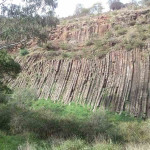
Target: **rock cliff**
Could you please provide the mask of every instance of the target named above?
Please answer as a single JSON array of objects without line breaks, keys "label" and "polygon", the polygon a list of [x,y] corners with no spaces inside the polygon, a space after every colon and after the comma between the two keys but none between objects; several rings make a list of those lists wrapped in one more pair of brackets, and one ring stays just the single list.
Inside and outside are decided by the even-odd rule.
[{"label": "rock cliff", "polygon": [[50,32],[50,40],[56,41],[54,40],[62,41],[66,41],[72,43],[80,43],[84,42],[88,40],[93,36],[91,35],[97,34],[95,35],[101,36],[108,31],[110,27],[109,22],[109,16],[104,15],[102,16],[97,17],[91,18],[93,17],[83,18],[77,19],[79,18],[77,18],[73,20],[69,21],[70,22],[66,25],[60,25],[56,28],[51,31]]},{"label": "rock cliff", "polygon": [[[150,117],[150,55],[149,57],[150,48],[146,46],[142,48],[135,48],[131,51],[121,50],[112,50],[103,58],[96,58],[88,59],[84,58],[80,59],[53,59],[51,60],[44,55],[48,55],[49,52],[43,53],[34,52],[33,54],[25,57],[17,57],[16,60],[22,65],[22,72],[16,80],[9,79],[8,83],[13,88],[20,88],[31,87],[37,90],[39,98],[50,99],[54,101],[61,101],[68,104],[73,101],[73,102],[90,105],[94,110],[103,106],[119,113],[123,111],[129,112],[135,116],[145,118]],[[150,15],[150,10],[137,10],[139,11],[121,12],[120,14],[115,16],[114,20],[108,15],[103,15],[99,17],[95,17],[92,19],[80,21],[81,20],[76,19],[76,23],[70,23],[67,25],[61,25],[51,31],[50,32],[50,41],[77,43],[83,43],[89,40],[93,34],[97,34],[102,37],[109,29],[118,24],[131,30],[134,25],[148,24],[150,21],[148,16]],[[126,37],[121,33],[120,39]],[[144,32],[149,32],[148,28]],[[117,34],[113,34],[117,37]],[[137,46],[140,43],[136,43]],[[128,34],[126,36],[128,39]]]},{"label": "rock cliff", "polygon": [[21,75],[15,81],[9,81],[12,88],[17,87],[21,88],[26,87],[31,87],[37,89],[39,98],[43,98],[50,99],[56,101],[62,101],[65,103],[69,103],[73,101],[78,103],[91,105],[93,109],[102,106],[109,108],[117,112],[127,111],[135,116],[150,117],[150,64],[150,58],[148,54],[149,49],[143,51],[139,50],[135,50],[130,52],[124,51],[114,51],[109,53],[106,57],[102,59],[88,60],[84,59],[80,60],[51,60],[41,59],[41,56],[27,57],[24,61],[18,58],[18,62],[22,65],[23,71]]},{"label": "rock cliff", "polygon": [[94,36],[100,37],[104,35],[106,33],[112,28],[116,25],[120,25],[124,27],[128,27],[133,26],[136,24],[149,24],[150,22],[150,9],[142,10],[144,9],[140,10],[126,10],[116,11],[115,13],[117,14],[113,14],[114,12],[112,12],[104,14],[99,16],[83,17],[79,18],[71,19],[67,22],[67,20],[64,25],[63,23],[57,26],[57,27],[50,31],[50,40],[53,41],[66,41],[72,43],[84,43],[84,42],[89,40],[90,39]]}]

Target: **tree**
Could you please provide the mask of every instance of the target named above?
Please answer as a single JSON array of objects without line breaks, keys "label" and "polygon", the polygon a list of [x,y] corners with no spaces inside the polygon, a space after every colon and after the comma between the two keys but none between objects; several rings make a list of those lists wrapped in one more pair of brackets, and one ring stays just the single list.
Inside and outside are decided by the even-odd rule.
[{"label": "tree", "polygon": [[5,92],[5,93],[9,91],[9,90],[7,86],[3,84],[3,79],[7,77],[7,76],[13,78],[15,78],[16,77],[19,72],[20,74],[21,69],[20,65],[16,62],[8,55],[6,51],[2,50],[0,52],[0,94],[1,92]]},{"label": "tree", "polygon": [[110,5],[109,5],[111,10],[118,10],[125,7],[125,5],[118,0],[113,0],[109,1]]},{"label": "tree", "polygon": [[90,14],[90,9],[88,8],[84,8],[82,4],[77,4],[76,7],[75,12],[75,16],[79,16],[77,17],[81,16],[84,16]]},{"label": "tree", "polygon": [[148,6],[150,6],[150,0],[143,0],[141,1],[143,5]]},{"label": "tree", "polygon": [[76,7],[75,11],[75,15],[78,16],[82,13],[83,7],[83,5],[81,4],[77,4]]},{"label": "tree", "polygon": [[92,14],[96,14],[94,13],[98,14],[102,13],[103,8],[101,3],[96,3],[90,8],[90,11]]},{"label": "tree", "polygon": [[19,5],[11,3],[9,4],[1,3],[0,8],[1,12],[0,21],[0,42],[4,44],[0,44],[0,49],[11,47],[21,43],[25,43],[31,39],[31,38],[35,38],[39,40],[40,41],[46,42],[48,38],[48,34],[46,28],[47,26],[50,27],[56,26],[57,22],[58,24],[58,20],[55,16],[54,10],[57,6],[57,4],[56,0],[22,0],[24,3],[21,5]]}]

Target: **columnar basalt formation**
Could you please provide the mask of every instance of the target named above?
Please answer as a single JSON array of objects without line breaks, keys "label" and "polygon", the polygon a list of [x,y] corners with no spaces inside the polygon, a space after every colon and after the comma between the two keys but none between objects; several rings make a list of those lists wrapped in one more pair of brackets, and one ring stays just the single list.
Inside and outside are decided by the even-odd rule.
[{"label": "columnar basalt formation", "polygon": [[101,59],[89,60],[85,59],[79,60],[50,60],[44,59],[37,55],[29,57],[23,60],[19,59],[18,60],[22,66],[23,71],[22,72],[15,81],[9,81],[12,88],[16,88],[31,87],[37,89],[38,96],[41,98],[50,99],[54,101],[62,101],[65,103],[69,103],[73,101],[78,103],[90,105],[94,109],[104,105],[106,108],[110,108],[117,112],[127,111],[135,116],[150,117],[150,80],[149,82],[150,74],[150,58],[148,54],[148,50],[144,50],[144,52],[139,50],[135,50],[130,52],[124,51],[114,51],[109,53],[105,58]]},{"label": "columnar basalt formation", "polygon": [[76,19],[71,23],[70,23],[67,25],[61,25],[51,31],[50,32],[50,40],[56,41],[54,40],[62,41],[66,41],[72,43],[80,43],[84,42],[88,40],[94,36],[94,35],[99,36],[101,36],[108,31],[110,27],[109,20],[110,18],[107,16],[100,16],[92,18],[94,17],[89,18],[88,16],[87,20],[85,19],[84,18],[81,22],[80,19]]},{"label": "columnar basalt formation", "polygon": [[[25,57],[17,57],[16,60],[22,65],[22,72],[16,80],[9,79],[8,82],[13,89],[18,88],[25,88],[30,87],[36,89],[39,98],[50,99],[54,101],[61,101],[67,104],[71,102],[79,103],[85,105],[90,105],[93,110],[94,110],[103,106],[119,113],[126,111],[138,117],[150,118],[150,54],[149,56],[150,46],[146,47],[146,48],[129,51],[124,50],[116,51],[115,50],[108,53],[105,58],[100,59],[96,58],[91,60],[89,59],[67,59],[63,60],[59,59],[55,60],[49,60],[47,56],[49,52],[41,51],[36,51]],[[77,43],[85,43],[95,34],[101,36],[111,28],[119,24],[123,27],[130,27],[136,24],[149,24],[150,10],[138,10],[136,11],[123,11],[112,20],[108,15],[93,18],[86,21],[84,20],[67,24],[69,25],[59,26],[50,32],[50,41],[54,41],[54,43],[64,42]],[[55,52],[55,48],[54,50],[51,52]],[[85,44],[81,44],[81,46]]]},{"label": "columnar basalt formation", "polygon": [[77,18],[73,19],[68,21],[66,25],[61,24],[57,26],[58,27],[52,30],[51,30],[49,35],[50,37],[49,39],[52,41],[58,41],[62,42],[63,41],[73,43],[83,43],[89,40],[95,36],[97,37],[101,37],[102,36],[112,28],[116,25],[121,25],[125,27],[129,27],[134,25],[137,24],[149,24],[150,22],[150,9],[145,9],[147,10],[122,10],[117,13],[119,14],[114,16],[109,14],[108,14],[97,16],[92,16]]}]

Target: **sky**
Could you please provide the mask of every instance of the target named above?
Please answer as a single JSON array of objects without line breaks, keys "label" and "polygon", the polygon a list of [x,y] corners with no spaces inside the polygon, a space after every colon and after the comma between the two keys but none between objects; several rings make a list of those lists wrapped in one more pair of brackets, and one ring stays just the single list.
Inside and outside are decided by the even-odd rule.
[{"label": "sky", "polygon": [[[82,5],[86,8],[91,7],[94,3],[101,2],[103,6],[104,9],[105,7],[104,11],[108,11],[109,9],[107,2],[109,0],[58,0],[58,8],[56,10],[56,15],[61,18],[62,17],[66,17],[72,15],[73,15],[74,12],[77,4],[84,4]],[[121,0],[121,2],[126,3],[131,2],[131,0]]]},{"label": "sky", "polygon": [[[60,18],[65,17],[67,17],[73,15],[77,4],[84,4],[82,5],[86,8],[92,7],[91,6],[94,4],[98,2],[102,3],[102,5],[104,9],[105,12],[109,10],[108,3],[107,4],[108,0],[57,0],[58,4],[58,6],[55,11],[57,16]],[[7,2],[12,2],[18,4],[20,3],[21,5],[22,1],[23,0],[8,0],[5,2],[9,1]],[[119,0],[124,3],[128,3],[132,1],[133,0]],[[4,0],[0,0],[1,3]],[[139,1],[141,0],[137,0],[135,1]]]}]

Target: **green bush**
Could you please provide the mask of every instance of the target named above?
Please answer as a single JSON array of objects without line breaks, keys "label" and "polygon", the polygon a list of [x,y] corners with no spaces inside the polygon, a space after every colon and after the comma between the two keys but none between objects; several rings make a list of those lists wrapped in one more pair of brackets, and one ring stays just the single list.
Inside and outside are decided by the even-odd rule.
[{"label": "green bush", "polygon": [[71,57],[69,53],[62,53],[62,58],[70,58]]},{"label": "green bush", "polygon": [[134,48],[132,44],[126,44],[125,47],[127,51],[133,50]]},{"label": "green bush", "polygon": [[48,43],[44,44],[44,48],[49,51],[52,51],[60,49],[51,42],[46,42]]},{"label": "green bush", "polygon": [[130,27],[131,26],[134,26],[136,23],[136,21],[133,21],[129,22]]},{"label": "green bush", "polygon": [[111,140],[116,141],[120,140],[120,141],[122,140],[120,136],[118,131],[120,130],[113,124],[113,123],[109,118],[106,112],[106,111],[102,110],[104,111],[99,111],[93,114],[89,120],[85,125],[83,131],[87,137],[89,137],[90,140],[95,139],[93,138],[101,136],[106,140],[111,139]]},{"label": "green bush", "polygon": [[0,92],[0,103],[5,103],[6,104],[9,100],[10,102],[11,96],[10,94],[6,94],[2,92]]},{"label": "green bush", "polygon": [[127,29],[122,28],[118,30],[117,33],[119,35],[123,35],[127,33]]},{"label": "green bush", "polygon": [[27,49],[20,49],[20,55],[22,56],[24,56],[30,53],[28,51]]},{"label": "green bush", "polygon": [[102,39],[96,40],[95,39],[94,44],[97,49],[100,48],[104,48],[102,47],[108,43],[108,41],[104,38]]},{"label": "green bush", "polygon": [[94,44],[92,41],[87,41],[86,46],[90,46]]},{"label": "green bush", "polygon": [[142,48],[146,45],[145,44],[142,40],[138,39],[130,42],[134,45],[135,48]]},{"label": "green bush", "polygon": [[[2,135],[2,137],[0,132],[0,149],[5,150],[8,142],[8,147],[12,146],[12,150],[17,150],[16,146],[20,150],[27,150],[25,149],[34,150],[45,150],[49,149],[56,150],[66,149],[71,150],[81,149],[98,150],[122,150],[127,144],[127,148],[129,142],[134,143],[149,143],[150,139],[150,121],[148,120],[144,122],[140,119],[136,119],[131,116],[125,112],[119,114],[107,111],[103,109],[99,110],[95,112],[90,111],[90,107],[78,105],[72,102],[69,106],[62,103],[55,102],[55,103],[49,100],[31,100],[30,102],[24,105],[20,105],[2,104],[0,106],[0,130],[10,135],[12,134],[14,136]],[[31,142],[29,136],[34,135],[32,140],[36,140]],[[22,135],[23,139],[18,140],[19,135]],[[14,143],[13,136],[16,140]],[[17,98],[19,102],[21,98]],[[10,141],[6,139],[10,139]]]},{"label": "green bush", "polygon": [[12,97],[12,101],[11,99],[10,104],[15,104],[20,107],[26,107],[28,104],[29,106],[32,100],[36,100],[38,99],[37,92],[35,89],[27,88],[24,89],[16,89],[13,94]]},{"label": "green bush", "polygon": [[68,43],[60,43],[59,47],[63,50],[70,50],[71,49],[71,45]]},{"label": "green bush", "polygon": [[108,40],[109,38],[113,37],[113,32],[109,31],[105,34],[105,36]]},{"label": "green bush", "polygon": [[145,45],[144,41],[143,41],[140,39],[130,39],[129,41],[127,40],[124,46],[125,46],[125,48],[129,51],[136,48],[143,48]]},{"label": "green bush", "polygon": [[150,122],[148,121],[140,123],[142,122],[133,121],[135,122],[127,122],[121,123],[119,124],[120,132],[120,133],[125,141],[125,142],[146,143],[150,141]]}]

